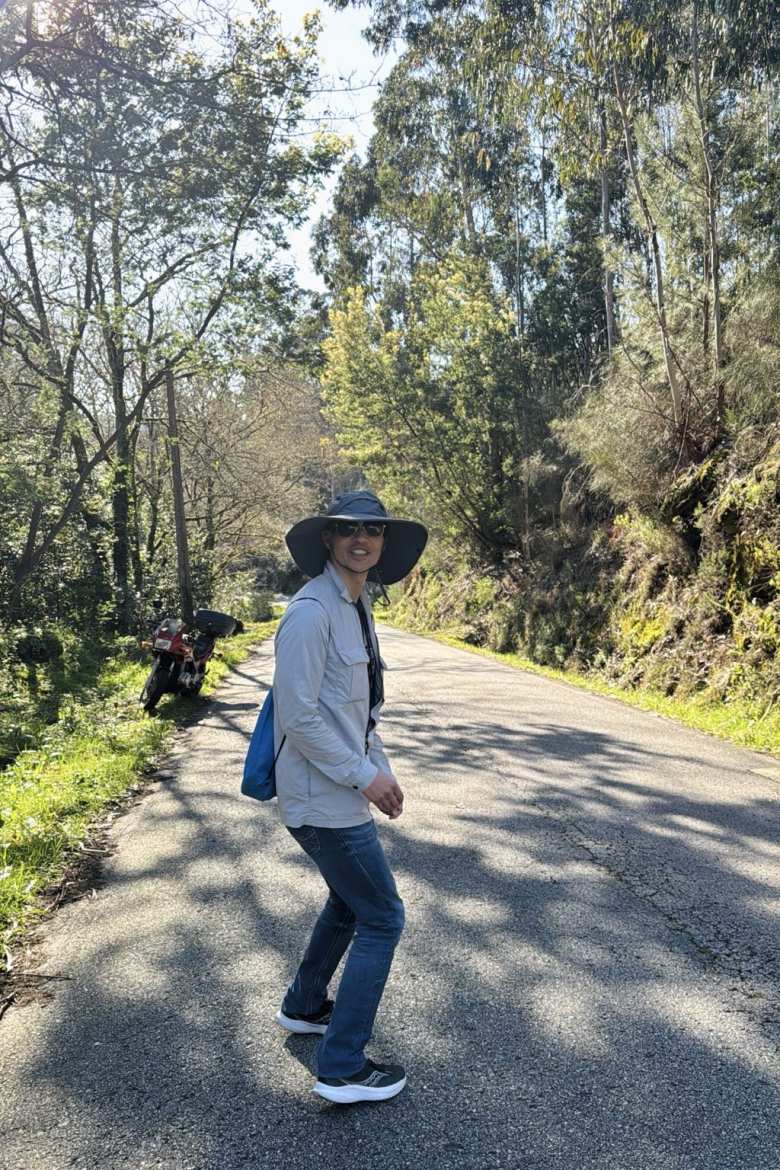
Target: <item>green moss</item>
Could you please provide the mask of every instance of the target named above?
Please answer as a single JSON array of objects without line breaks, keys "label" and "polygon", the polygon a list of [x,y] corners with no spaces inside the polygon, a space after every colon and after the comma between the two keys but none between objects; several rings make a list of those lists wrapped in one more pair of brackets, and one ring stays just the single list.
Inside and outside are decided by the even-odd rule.
[{"label": "green moss", "polygon": [[634,650],[643,651],[647,650],[663,637],[667,628],[667,623],[661,615],[648,616],[633,611],[623,616],[619,622],[620,643],[629,652]]},{"label": "green moss", "polygon": [[763,607],[756,604],[747,604],[734,619],[733,634],[734,644],[740,652],[759,650],[762,655],[775,656],[780,650],[780,607],[776,604]]},{"label": "green moss", "polygon": [[549,539],[543,552],[520,573],[499,578],[462,567],[432,564],[396,611],[400,622],[421,631],[444,629],[459,640],[501,652],[518,651],[534,664],[598,675],[610,684],[630,688],[643,687],[674,700],[741,703],[762,712],[780,699],[780,447],[749,473],[737,473],[724,454],[684,473],[672,489],[664,507],[652,517],[635,509],[593,528],[589,543],[572,546]]},{"label": "green moss", "polygon": [[473,581],[465,602],[467,611],[471,613],[480,613],[490,606],[495,597],[496,589],[496,582],[488,577],[479,577]]},{"label": "green moss", "polygon": [[614,535],[622,549],[630,572],[654,563],[664,565],[669,571],[684,574],[690,571],[692,566],[690,550],[672,526],[632,510],[617,517],[614,523]]}]

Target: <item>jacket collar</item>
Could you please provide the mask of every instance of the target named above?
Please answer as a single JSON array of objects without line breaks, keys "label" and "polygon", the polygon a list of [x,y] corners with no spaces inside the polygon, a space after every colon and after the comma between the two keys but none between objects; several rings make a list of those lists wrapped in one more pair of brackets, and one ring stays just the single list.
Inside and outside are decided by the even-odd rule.
[{"label": "jacket collar", "polygon": [[[340,596],[349,604],[354,604],[352,597],[345,582],[329,559],[324,566],[323,574],[330,579]],[[364,585],[360,595],[366,605],[368,598],[367,590]]]}]

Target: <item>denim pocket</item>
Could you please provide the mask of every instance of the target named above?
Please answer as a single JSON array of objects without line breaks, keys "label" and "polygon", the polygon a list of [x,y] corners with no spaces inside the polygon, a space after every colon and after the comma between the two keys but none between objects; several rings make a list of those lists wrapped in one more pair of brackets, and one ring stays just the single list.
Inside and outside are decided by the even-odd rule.
[{"label": "denim pocket", "polygon": [[378,836],[375,821],[371,819],[358,825],[332,830],[344,849],[352,856],[356,856],[362,849],[376,847]]},{"label": "denim pocket", "polygon": [[297,827],[288,826],[288,830],[298,843],[308,855],[313,857],[320,851],[320,842],[316,827],[307,825]]}]

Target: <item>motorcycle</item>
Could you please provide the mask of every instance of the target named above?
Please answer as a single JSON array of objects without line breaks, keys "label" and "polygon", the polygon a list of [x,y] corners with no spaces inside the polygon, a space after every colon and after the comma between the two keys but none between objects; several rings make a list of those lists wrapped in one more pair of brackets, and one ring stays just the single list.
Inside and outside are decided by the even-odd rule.
[{"label": "motorcycle", "polygon": [[167,692],[193,697],[201,690],[210,658],[213,653],[216,639],[243,631],[243,623],[221,612],[202,609],[195,611],[192,631],[182,619],[162,615],[162,603],[154,600],[155,624],[151,640],[141,644],[152,649],[153,663],[139,698],[144,710],[151,713],[163,695]]}]

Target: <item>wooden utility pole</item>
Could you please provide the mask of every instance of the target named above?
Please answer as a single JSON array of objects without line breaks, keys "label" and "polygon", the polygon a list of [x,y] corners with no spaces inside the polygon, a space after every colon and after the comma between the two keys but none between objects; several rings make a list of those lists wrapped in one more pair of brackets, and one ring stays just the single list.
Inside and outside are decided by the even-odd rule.
[{"label": "wooden utility pole", "polygon": [[193,621],[193,602],[183,492],[179,439],[177,422],[173,372],[169,369],[166,373],[166,382],[168,417],[168,431],[176,536],[178,576],[182,607],[182,618],[190,626]]}]

